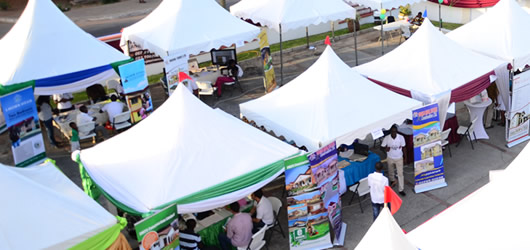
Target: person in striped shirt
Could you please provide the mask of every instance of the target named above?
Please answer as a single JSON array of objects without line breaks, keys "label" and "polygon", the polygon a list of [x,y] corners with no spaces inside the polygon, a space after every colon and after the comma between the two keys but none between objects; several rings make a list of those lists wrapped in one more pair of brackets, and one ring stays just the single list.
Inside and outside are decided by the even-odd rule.
[{"label": "person in striped shirt", "polygon": [[186,221],[186,230],[181,231],[179,236],[180,238],[180,249],[185,250],[194,250],[203,249],[204,245],[202,243],[200,235],[196,233],[195,232],[194,230],[196,225],[196,221],[194,219],[190,219]]}]

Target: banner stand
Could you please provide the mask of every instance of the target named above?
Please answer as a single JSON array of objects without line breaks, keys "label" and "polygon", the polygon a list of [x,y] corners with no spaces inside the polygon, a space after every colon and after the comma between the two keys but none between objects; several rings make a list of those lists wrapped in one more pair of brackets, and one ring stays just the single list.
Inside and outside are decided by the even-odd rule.
[{"label": "banner stand", "polygon": [[338,237],[334,237],[336,238],[333,243],[334,246],[344,246],[345,237],[347,228],[347,224],[343,222],[342,223],[340,234]]}]

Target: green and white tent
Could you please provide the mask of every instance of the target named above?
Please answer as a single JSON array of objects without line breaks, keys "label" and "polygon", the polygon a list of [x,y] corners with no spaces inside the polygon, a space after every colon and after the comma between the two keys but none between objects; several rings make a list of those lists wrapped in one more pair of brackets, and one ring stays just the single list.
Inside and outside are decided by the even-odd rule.
[{"label": "green and white tent", "polygon": [[0,249],[104,249],[110,246],[118,237],[121,230],[125,225],[119,222],[126,223],[123,219],[119,220],[87,195],[50,162],[46,162],[41,165],[24,168],[16,168],[0,164],[0,191],[2,199],[2,213],[0,213]]},{"label": "green and white tent", "polygon": [[113,203],[123,210],[133,214],[145,215],[173,203],[178,204],[178,213],[184,213],[205,211],[237,201],[270,182],[284,171],[283,159],[298,153],[297,149],[241,121],[208,107],[183,87],[179,86],[174,94],[150,116],[130,129],[114,137],[91,148],[74,152],[73,157],[81,164],[82,174],[86,180],[86,191],[90,191],[90,177],[96,185]]}]

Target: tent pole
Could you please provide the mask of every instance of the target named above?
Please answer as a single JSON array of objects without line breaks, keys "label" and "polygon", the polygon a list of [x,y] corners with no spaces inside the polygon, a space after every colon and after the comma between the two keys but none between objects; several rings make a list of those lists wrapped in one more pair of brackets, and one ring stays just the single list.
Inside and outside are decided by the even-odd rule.
[{"label": "tent pole", "polygon": [[355,60],[356,64],[354,65],[358,66],[359,65],[358,63],[358,59],[357,42],[357,34],[356,25],[357,21],[356,18],[352,20],[354,20],[353,30],[354,28],[354,42],[355,56]]},{"label": "tent pole", "polygon": [[335,25],[333,24],[336,22],[332,21],[331,23],[332,37],[332,41],[335,42],[335,36],[334,29]]},{"label": "tent pole", "polygon": [[306,27],[306,44],[307,42],[306,48],[309,48],[309,42],[308,31],[308,27]]},{"label": "tent pole", "polygon": [[[384,43],[383,26],[383,20],[381,18],[382,15],[380,14],[380,20],[381,34],[381,52],[383,56],[384,54]],[[381,4],[380,12],[381,14],[381,12],[383,8],[382,3]]]},{"label": "tent pole", "polygon": [[441,9],[441,5],[440,1],[438,1],[439,3],[439,28],[440,32],[442,28],[442,24]]},{"label": "tent pole", "polygon": [[280,73],[281,77],[280,82],[280,86],[283,86],[283,53],[282,36],[282,29],[281,24],[279,24],[279,28],[280,46]]}]

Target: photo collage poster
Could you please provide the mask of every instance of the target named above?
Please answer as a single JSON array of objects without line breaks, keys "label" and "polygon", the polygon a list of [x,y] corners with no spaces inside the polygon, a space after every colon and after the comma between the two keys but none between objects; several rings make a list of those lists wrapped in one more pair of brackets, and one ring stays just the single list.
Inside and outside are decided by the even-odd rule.
[{"label": "photo collage poster", "polygon": [[167,250],[180,249],[179,234],[179,225],[177,209],[177,205],[173,204],[146,218],[134,224],[135,230],[136,232],[140,250],[162,249]]},{"label": "photo collage poster", "polygon": [[342,217],[340,193],[338,167],[338,158],[335,141],[307,156],[311,166],[313,177],[314,175],[321,194],[324,206],[328,214],[328,216],[334,235],[333,242],[339,242],[339,238],[341,234],[342,226]]},{"label": "photo collage poster", "polygon": [[37,109],[34,97],[33,87],[29,87],[4,95],[0,97],[0,104],[11,143],[11,147],[15,166],[22,167],[40,163],[46,158],[45,148],[40,126]]},{"label": "photo collage poster", "polygon": [[414,154],[414,165],[415,187],[415,192],[418,193],[446,186],[443,162],[443,152],[441,138],[441,131],[438,103],[434,103],[412,111],[413,113],[413,132]]},{"label": "photo collage poster", "polygon": [[153,109],[152,99],[148,84],[147,76],[146,74],[144,61],[144,59],[119,66],[120,76],[126,98],[126,102],[131,114],[131,122],[136,123],[146,118]]},{"label": "photo collage poster", "polygon": [[260,48],[261,59],[263,63],[264,75],[264,83],[265,93],[269,93],[273,91],[273,90],[277,88],[277,84],[275,79],[275,75],[274,68],[272,61],[272,57],[268,40],[267,33],[267,29],[262,27],[260,34],[258,35]]},{"label": "photo collage poster", "polygon": [[328,212],[323,201],[319,184],[312,173],[312,169],[307,154],[285,160],[285,166],[286,168],[285,175],[287,198],[287,205],[290,249],[324,249],[332,246],[330,236],[330,229],[328,217]]},{"label": "photo collage poster", "polygon": [[530,119],[530,70],[517,75],[513,77],[512,94],[512,99],[509,117],[508,140],[508,146],[510,147],[529,139]]}]

